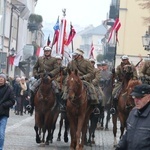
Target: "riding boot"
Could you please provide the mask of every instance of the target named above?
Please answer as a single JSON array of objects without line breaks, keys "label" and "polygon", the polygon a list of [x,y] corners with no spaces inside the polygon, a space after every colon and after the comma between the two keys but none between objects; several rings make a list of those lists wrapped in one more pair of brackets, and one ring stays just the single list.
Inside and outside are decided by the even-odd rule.
[{"label": "riding boot", "polygon": [[66,111],[64,106],[61,101],[61,95],[58,93],[56,93],[56,98],[57,104],[59,107],[61,112],[65,112]]},{"label": "riding boot", "polygon": [[31,116],[32,116],[34,109],[34,92],[31,91],[30,104],[26,106],[26,108],[28,112],[28,114],[29,112]]},{"label": "riding boot", "polygon": [[112,106],[110,110],[110,114],[115,114],[116,112],[117,101],[118,99],[117,98],[113,98],[113,102]]},{"label": "riding boot", "polygon": [[93,105],[93,111],[94,115],[100,115],[100,111],[97,104],[95,105]]}]

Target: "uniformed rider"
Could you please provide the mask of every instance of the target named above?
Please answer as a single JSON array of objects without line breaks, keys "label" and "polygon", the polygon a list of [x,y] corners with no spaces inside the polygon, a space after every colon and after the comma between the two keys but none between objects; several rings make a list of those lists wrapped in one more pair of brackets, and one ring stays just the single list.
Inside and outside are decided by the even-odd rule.
[{"label": "uniformed rider", "polygon": [[[86,86],[87,87],[90,98],[89,100],[91,100],[91,105],[93,105],[94,111],[95,114],[99,114],[100,112],[98,108],[97,107],[97,106],[99,103],[95,90],[94,85],[93,87],[92,81],[94,77],[94,74],[93,69],[89,60],[84,59],[83,54],[84,54],[83,50],[79,49],[76,49],[74,55],[74,60],[73,60],[69,63],[68,64],[67,69],[73,70],[77,69],[81,80],[83,80],[83,82]],[[64,92],[63,97],[64,100],[68,99],[67,98],[67,88]]]},{"label": "uniformed rider", "polygon": [[93,68],[94,76],[93,81],[92,79],[92,84],[93,84],[98,98],[100,107],[100,115],[104,115],[104,111],[105,101],[105,96],[100,86],[99,82],[101,77],[100,70],[96,68],[95,67],[95,59],[91,58],[88,60],[90,61]]},{"label": "uniformed rider", "polygon": [[[123,72],[123,67],[126,65],[131,65],[131,63],[129,61],[129,57],[127,55],[123,55],[121,58],[122,61],[120,65],[117,66],[115,73],[115,82],[114,87],[112,93],[112,101],[113,99],[112,104],[112,108],[110,109],[110,113],[113,114],[117,113],[116,112],[116,108],[119,94],[120,94],[122,88]],[[137,73],[136,68],[132,65],[134,68],[133,74],[133,78],[131,79],[137,79],[138,77]]]},{"label": "uniformed rider", "polygon": [[[33,75],[36,80],[36,82],[33,82],[35,83],[31,85],[31,96],[30,100],[31,106],[31,110],[29,105],[27,108],[30,109],[29,112],[32,115],[34,108],[34,96],[38,88],[41,81],[40,76],[46,72],[52,79],[54,77],[59,73],[60,69],[60,68],[57,62],[57,59],[56,58],[51,56],[51,51],[52,51],[51,47],[47,46],[46,46],[43,48],[44,52],[44,56],[39,57],[33,68]],[[59,102],[59,97],[60,99],[59,92],[59,88],[56,83],[57,82],[53,80],[52,83],[52,88],[54,89],[56,97],[57,105]]]}]

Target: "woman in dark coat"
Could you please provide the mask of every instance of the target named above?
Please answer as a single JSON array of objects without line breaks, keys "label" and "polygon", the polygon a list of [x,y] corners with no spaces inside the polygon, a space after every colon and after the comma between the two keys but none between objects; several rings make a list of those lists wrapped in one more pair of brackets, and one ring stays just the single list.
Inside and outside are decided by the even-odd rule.
[{"label": "woman in dark coat", "polygon": [[3,149],[5,135],[5,131],[7,123],[7,120],[9,116],[9,112],[10,108],[14,105],[15,101],[15,97],[12,89],[6,82],[6,75],[4,74],[0,74],[0,149]]}]

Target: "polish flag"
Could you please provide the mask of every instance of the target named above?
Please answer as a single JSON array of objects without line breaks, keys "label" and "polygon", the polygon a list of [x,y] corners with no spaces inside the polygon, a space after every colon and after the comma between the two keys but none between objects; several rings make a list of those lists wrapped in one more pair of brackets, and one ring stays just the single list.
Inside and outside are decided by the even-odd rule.
[{"label": "polish flag", "polygon": [[57,45],[58,50],[56,50],[57,52],[63,56],[64,54],[64,46],[67,40],[66,37],[66,24],[67,22],[65,18],[64,17],[61,21],[60,29],[59,34]]},{"label": "polish flag", "polygon": [[[120,20],[119,22],[119,18],[117,18],[114,23],[114,24],[111,29],[110,32],[108,40],[108,44],[112,38],[115,37],[115,39],[118,43],[118,30],[120,29],[121,25]],[[114,37],[114,35],[115,35],[115,36]]]},{"label": "polish flag", "polygon": [[39,57],[44,55],[44,53],[43,48],[39,47],[38,48],[36,52],[36,56]]}]

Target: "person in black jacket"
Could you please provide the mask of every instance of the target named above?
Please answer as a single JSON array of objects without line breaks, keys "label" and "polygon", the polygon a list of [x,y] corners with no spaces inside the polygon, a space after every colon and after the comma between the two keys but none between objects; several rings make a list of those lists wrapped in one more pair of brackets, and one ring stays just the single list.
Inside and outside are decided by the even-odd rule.
[{"label": "person in black jacket", "polygon": [[7,120],[9,116],[9,110],[15,103],[15,97],[12,89],[6,82],[6,75],[4,74],[0,74],[0,150],[4,149],[3,148],[5,135],[5,131],[7,123]]},{"label": "person in black jacket", "polygon": [[136,85],[131,94],[131,95],[134,100],[135,104],[135,106],[130,113],[128,118],[127,121],[127,129],[125,133],[119,142],[117,146],[116,150],[150,150],[150,85],[146,84]]}]

